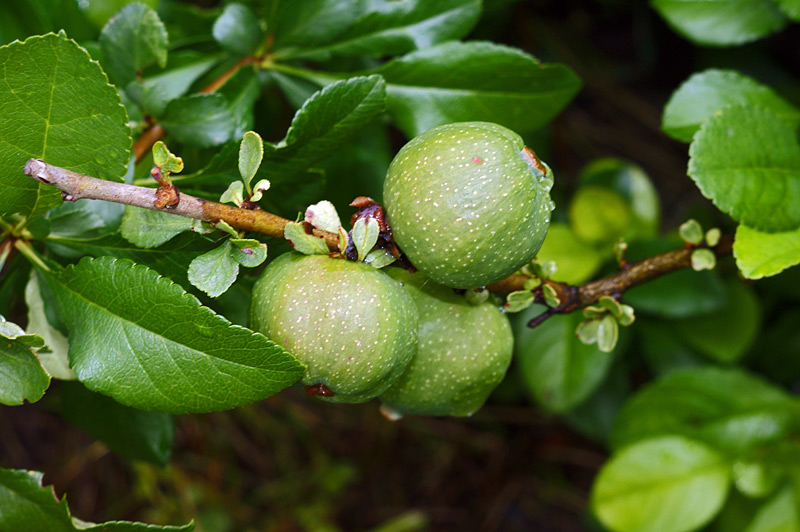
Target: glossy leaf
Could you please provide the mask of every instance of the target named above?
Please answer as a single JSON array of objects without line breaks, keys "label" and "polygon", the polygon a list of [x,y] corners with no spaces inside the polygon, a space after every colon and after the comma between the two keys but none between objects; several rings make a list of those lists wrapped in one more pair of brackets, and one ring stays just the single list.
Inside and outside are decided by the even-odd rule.
[{"label": "glossy leaf", "polygon": [[676,139],[689,142],[704,121],[716,112],[730,105],[744,105],[759,106],[769,109],[789,124],[796,126],[800,121],[800,110],[789,103],[768,87],[747,76],[732,70],[709,69],[691,76],[673,93],[665,107],[662,119],[662,128],[664,132]]},{"label": "glossy leaf", "polygon": [[212,33],[215,39],[225,49],[235,54],[246,55],[253,53],[264,41],[266,37],[262,22],[253,14],[248,7],[240,3],[231,3],[226,5],[222,13],[213,25]]},{"label": "glossy leaf", "polygon": [[217,92],[227,99],[229,110],[234,120],[234,128],[230,138],[237,139],[253,128],[254,120],[253,111],[255,103],[261,94],[261,86],[258,75],[253,68],[240,68]]},{"label": "glossy leaf", "polygon": [[244,134],[240,144],[238,165],[240,174],[245,185],[249,189],[251,180],[255,175],[262,162],[264,151],[263,141],[256,131],[249,131]]},{"label": "glossy leaf", "polygon": [[79,379],[91,390],[109,395],[122,404],[142,409],[173,413],[202,412],[227,409],[261,400],[296,382],[303,373],[303,367],[290,355],[258,333],[231,324],[205,307],[179,287],[150,269],[119,258],[85,259],[61,272],[44,275],[54,294],[59,313],[70,332],[70,360]]},{"label": "glossy leaf", "polygon": [[737,266],[744,276],[749,279],[758,279],[778,274],[786,268],[800,264],[800,229],[788,232],[768,233],[755,230],[743,225],[739,225],[736,231],[733,252]]},{"label": "glossy leaf", "polygon": [[188,279],[192,284],[212,297],[217,297],[226,291],[235,281],[239,272],[239,264],[232,255],[231,243],[227,239],[223,244],[208,252],[195,258],[190,264],[188,272]]},{"label": "glossy leaf", "polygon": [[110,79],[121,88],[125,88],[143,68],[154,63],[164,68],[167,62],[168,35],[165,27],[155,10],[143,4],[136,2],[124,6],[105,26],[99,38],[103,56],[103,66]]},{"label": "glossy leaf", "polygon": [[[615,355],[601,352],[596,344],[585,345],[575,335],[575,331],[582,317],[578,312],[566,315],[555,315],[533,329],[522,326],[518,327],[515,346],[518,362],[526,385],[539,402],[549,411],[561,413],[568,411],[582,402],[595,390],[607,373]],[[517,322],[521,325],[543,311],[541,305],[533,305],[529,311],[520,314]]]},{"label": "glossy leaf", "polygon": [[760,326],[760,303],[751,289],[737,279],[727,282],[727,304],[718,311],[708,314],[685,319],[675,322],[674,329],[677,335],[690,346],[714,360],[725,363],[735,362],[743,356],[754,342]]},{"label": "glossy leaf", "polygon": [[580,81],[573,71],[561,64],[542,64],[535,58],[517,49],[486,42],[455,42],[445,43],[398,58],[373,71],[384,77],[387,83],[388,109],[395,122],[409,138],[441,124],[464,121],[484,121],[498,123],[520,133],[530,132],[543,126],[559,113],[573,97],[580,87]]},{"label": "glossy leaf", "polygon": [[61,195],[55,187],[43,185],[23,174],[22,169],[29,158],[41,158],[52,164],[99,178],[116,180],[124,175],[129,156],[130,134],[125,111],[116,92],[97,63],[92,61],[86,51],[62,35],[32,36],[24,42],[15,42],[0,48],[0,132],[0,183],[2,187],[0,198],[0,214],[18,213],[33,217],[61,204]]},{"label": "glossy leaf", "polygon": [[793,230],[800,227],[800,147],[794,129],[772,111],[757,106],[729,106],[708,119],[701,130],[696,134],[690,148],[689,174],[706,197],[712,200],[717,207],[738,221],[758,230],[773,232]]},{"label": "glossy leaf", "polygon": [[158,247],[168,241],[181,232],[191,230],[193,223],[193,219],[163,212],[131,206],[127,206],[120,227],[121,234],[125,239],[139,247],[146,248]]},{"label": "glossy leaf", "polygon": [[195,528],[193,522],[183,526],[158,526],[135,522],[120,521],[92,524],[81,521],[71,516],[65,499],[58,500],[52,487],[47,488],[42,486],[42,473],[34,471],[24,470],[0,469],[0,506],[3,510],[0,514],[0,530],[10,531],[85,532],[189,532]]},{"label": "glossy leaf", "polygon": [[50,379],[33,350],[32,345],[42,346],[44,342],[40,336],[27,334],[19,327],[0,316],[0,403],[8,405],[19,405],[26,401],[31,403],[39,400],[44,394],[49,385]]},{"label": "glossy leaf", "polygon": [[671,26],[680,34],[698,44],[716,46],[739,45],[768,35],[783,28],[787,21],[771,0],[652,0],[652,5]]},{"label": "glossy leaf", "polygon": [[401,54],[417,49],[424,49],[446,41],[459,39],[467,34],[478,20],[481,10],[481,0],[441,0],[434,2],[426,0],[414,0],[402,2],[386,2],[382,0],[370,0],[366,5],[363,14],[345,31],[337,36],[329,43],[323,45],[307,47],[299,46],[278,53],[279,57],[293,57],[326,54],[335,54],[380,56]]},{"label": "glossy leaf", "polygon": [[591,495],[591,505],[595,514],[606,527],[617,532],[684,532],[697,529],[710,520],[723,506],[730,484],[729,466],[722,456],[706,445],[676,435],[641,441],[622,450],[603,466],[595,480]]},{"label": "glossy leaf", "polygon": [[77,382],[62,383],[59,388],[60,396],[61,415],[65,420],[106,444],[111,450],[129,459],[150,461],[164,466],[169,459],[174,438],[174,423],[171,415],[154,412],[147,412],[123,405],[106,396],[92,392]]},{"label": "glossy leaf", "polygon": [[276,144],[265,144],[264,160],[257,175],[270,180],[274,185],[308,169],[314,164],[335,152],[348,142],[361,130],[383,113],[385,109],[385,83],[379,76],[351,78],[331,84],[313,95],[295,115],[284,139]]},{"label": "glossy leaf", "polygon": [[629,400],[620,412],[611,437],[611,445],[617,449],[650,438],[671,434],[681,435],[704,442],[726,454],[736,456],[766,442],[776,441],[795,429],[799,402],[779,388],[744,371],[706,366],[675,371],[646,386]]},{"label": "glossy leaf", "polygon": [[331,42],[354,23],[364,12],[364,3],[360,0],[305,0],[301,2],[288,2],[282,1],[274,2],[270,9],[267,24],[273,34],[275,51],[283,53],[287,49],[305,48],[323,45]]},{"label": "glossy leaf", "polygon": [[193,146],[204,147],[216,146],[232,139],[238,121],[229,107],[227,99],[221,94],[217,93],[210,94],[196,94],[175,99],[168,103],[161,124],[167,132],[179,141]]}]

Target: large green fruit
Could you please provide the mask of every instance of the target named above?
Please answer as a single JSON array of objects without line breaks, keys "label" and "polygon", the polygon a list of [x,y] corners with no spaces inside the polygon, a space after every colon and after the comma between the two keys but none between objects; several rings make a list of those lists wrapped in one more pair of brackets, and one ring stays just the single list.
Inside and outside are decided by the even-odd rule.
[{"label": "large green fruit", "polygon": [[428,280],[421,273],[412,274],[395,268],[390,274],[402,282],[416,304],[420,315],[417,352],[407,369],[393,385],[380,396],[384,412],[390,415],[410,414],[464,416],[471,415],[482,406],[491,392],[502,380],[510,364],[513,350],[513,335],[508,320],[491,300],[478,305],[469,304],[464,296],[455,294],[452,289]]},{"label": "large green fruit", "polygon": [[412,299],[399,282],[371,266],[342,259],[332,259],[325,255],[303,255],[294,252],[281,255],[266,268],[254,286],[250,311],[251,327],[285,348],[307,366],[302,383],[332,392],[331,401],[353,403],[366,401],[382,393],[405,369],[415,352],[417,340],[418,314]]},{"label": "large green fruit", "polygon": [[513,131],[493,123],[468,122],[445,125],[432,129],[413,139],[400,150],[390,165],[384,185],[384,204],[394,237],[399,246],[417,268],[435,281],[456,288],[473,288],[499,281],[520,268],[534,257],[545,237],[553,205],[549,195],[552,177]]}]

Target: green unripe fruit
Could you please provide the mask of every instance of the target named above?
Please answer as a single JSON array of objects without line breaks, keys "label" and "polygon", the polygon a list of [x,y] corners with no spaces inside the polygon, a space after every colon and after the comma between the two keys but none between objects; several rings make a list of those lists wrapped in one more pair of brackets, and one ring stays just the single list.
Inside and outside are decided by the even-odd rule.
[{"label": "green unripe fruit", "polygon": [[406,368],[416,349],[418,314],[413,301],[402,285],[381,271],[365,264],[321,255],[303,255],[293,252],[280,256],[266,268],[254,286],[250,311],[251,326],[294,355],[308,367],[301,382],[310,386],[322,385],[334,395],[328,398],[336,402],[354,403],[367,401],[385,391]]},{"label": "green unripe fruit", "polygon": [[513,350],[513,335],[508,320],[491,300],[477,305],[469,304],[465,297],[456,294],[449,288],[426,279],[422,274],[412,274],[395,268],[390,274],[395,278],[401,280],[416,304],[420,316],[417,352],[407,369],[393,385],[380,396],[385,414],[394,416],[406,414],[466,416],[472,414],[482,406],[492,391],[502,380],[510,364]]},{"label": "green unripe fruit", "polygon": [[553,184],[551,175],[514,131],[492,123],[467,122],[445,125],[432,129],[413,139],[400,150],[390,165],[384,185],[384,204],[395,240],[414,265],[423,273],[437,282],[456,288],[473,288],[499,281],[520,268],[533,258],[544,240],[553,206],[548,193]]}]

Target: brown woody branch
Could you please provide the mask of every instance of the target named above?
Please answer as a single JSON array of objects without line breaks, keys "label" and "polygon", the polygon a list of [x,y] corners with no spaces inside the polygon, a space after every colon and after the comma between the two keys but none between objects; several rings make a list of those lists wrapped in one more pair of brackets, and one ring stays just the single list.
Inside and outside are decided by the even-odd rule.
[{"label": "brown woody branch", "polygon": [[[650,257],[634,263],[627,263],[616,273],[583,285],[577,286],[566,283],[547,280],[545,283],[554,289],[559,302],[558,306],[549,308],[541,315],[530,321],[529,326],[534,327],[553,315],[570,313],[597,303],[602,296],[610,296],[618,299],[626,290],[665,275],[691,266],[691,253],[700,246],[688,246],[683,248],[674,250]],[[524,290],[524,283],[527,277],[523,275],[515,274],[505,279],[488,286],[489,290],[495,293],[506,294],[516,291]],[[718,258],[728,255],[732,252],[733,237],[725,235],[712,250]],[[535,302],[544,302],[541,288],[534,290]]]},{"label": "brown woody branch", "polygon": [[[254,232],[275,238],[283,238],[285,227],[289,220],[259,209],[255,210],[245,209],[202,199],[181,193],[175,206],[156,208],[157,189],[136,186],[98,179],[51,165],[39,159],[30,159],[25,165],[25,173],[42,183],[52,185],[62,191],[62,195],[66,200],[97,199],[154,210],[201,220],[214,224],[222,220],[239,231]],[[691,254],[698,246],[688,246],[631,263],[626,263],[617,273],[579,286],[548,280],[544,282],[554,289],[559,303],[531,321],[530,326],[537,325],[554,314],[567,314],[597,303],[602,296],[620,297],[626,290],[672,272],[691,267]],[[523,290],[527,275],[514,274],[487,287],[492,293],[503,294]],[[726,236],[712,249],[718,258],[731,254],[733,240],[731,236]],[[338,252],[339,240],[337,234],[314,229],[314,234],[325,239],[327,245],[332,252]],[[533,291],[536,303],[545,301],[540,287]]]},{"label": "brown woody branch", "polygon": [[[64,199],[72,201],[80,199],[97,199],[159,211],[200,220],[214,224],[223,221],[239,231],[254,232],[275,238],[283,238],[285,227],[289,220],[262,210],[250,210],[206,200],[181,193],[175,206],[158,207],[158,189],[137,186],[104,180],[80,174],[66,169],[51,165],[40,159],[30,159],[25,166],[25,174],[45,184],[52,185],[61,190]],[[314,234],[325,239],[328,246],[332,251],[338,251],[338,235],[314,229]]]}]

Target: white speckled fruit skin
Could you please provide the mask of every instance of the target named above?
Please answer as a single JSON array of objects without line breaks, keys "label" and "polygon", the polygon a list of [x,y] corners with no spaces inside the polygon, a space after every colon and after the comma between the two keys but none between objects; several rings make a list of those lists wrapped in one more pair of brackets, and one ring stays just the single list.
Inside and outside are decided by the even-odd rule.
[{"label": "white speckled fruit skin", "polygon": [[384,205],[396,242],[417,268],[433,280],[454,288],[473,288],[499,281],[520,268],[534,257],[545,238],[553,205],[548,194],[553,180],[549,176],[538,178],[521,154],[525,144],[515,132],[496,124],[481,122],[467,122],[445,125],[432,129],[413,139],[400,150],[390,165],[384,185]]},{"label": "white speckled fruit skin", "polygon": [[449,288],[429,280],[419,273],[413,274],[394,268],[389,274],[404,284],[417,306],[420,316],[417,352],[406,371],[380,398],[384,406],[395,412],[428,415],[468,416],[478,410],[503,378],[511,362],[513,350],[513,335],[508,320],[491,300],[479,305],[470,305],[464,297],[456,294]]},{"label": "white speckled fruit skin", "polygon": [[418,314],[412,299],[399,282],[371,266],[342,259],[333,259],[323,255],[307,255],[291,252],[278,257],[264,271],[254,286],[250,314],[251,327],[285,348],[308,367],[302,381],[306,385],[325,384],[334,394],[330,401],[353,403],[364,402],[382,393],[405,369],[415,352],[417,339]]}]

